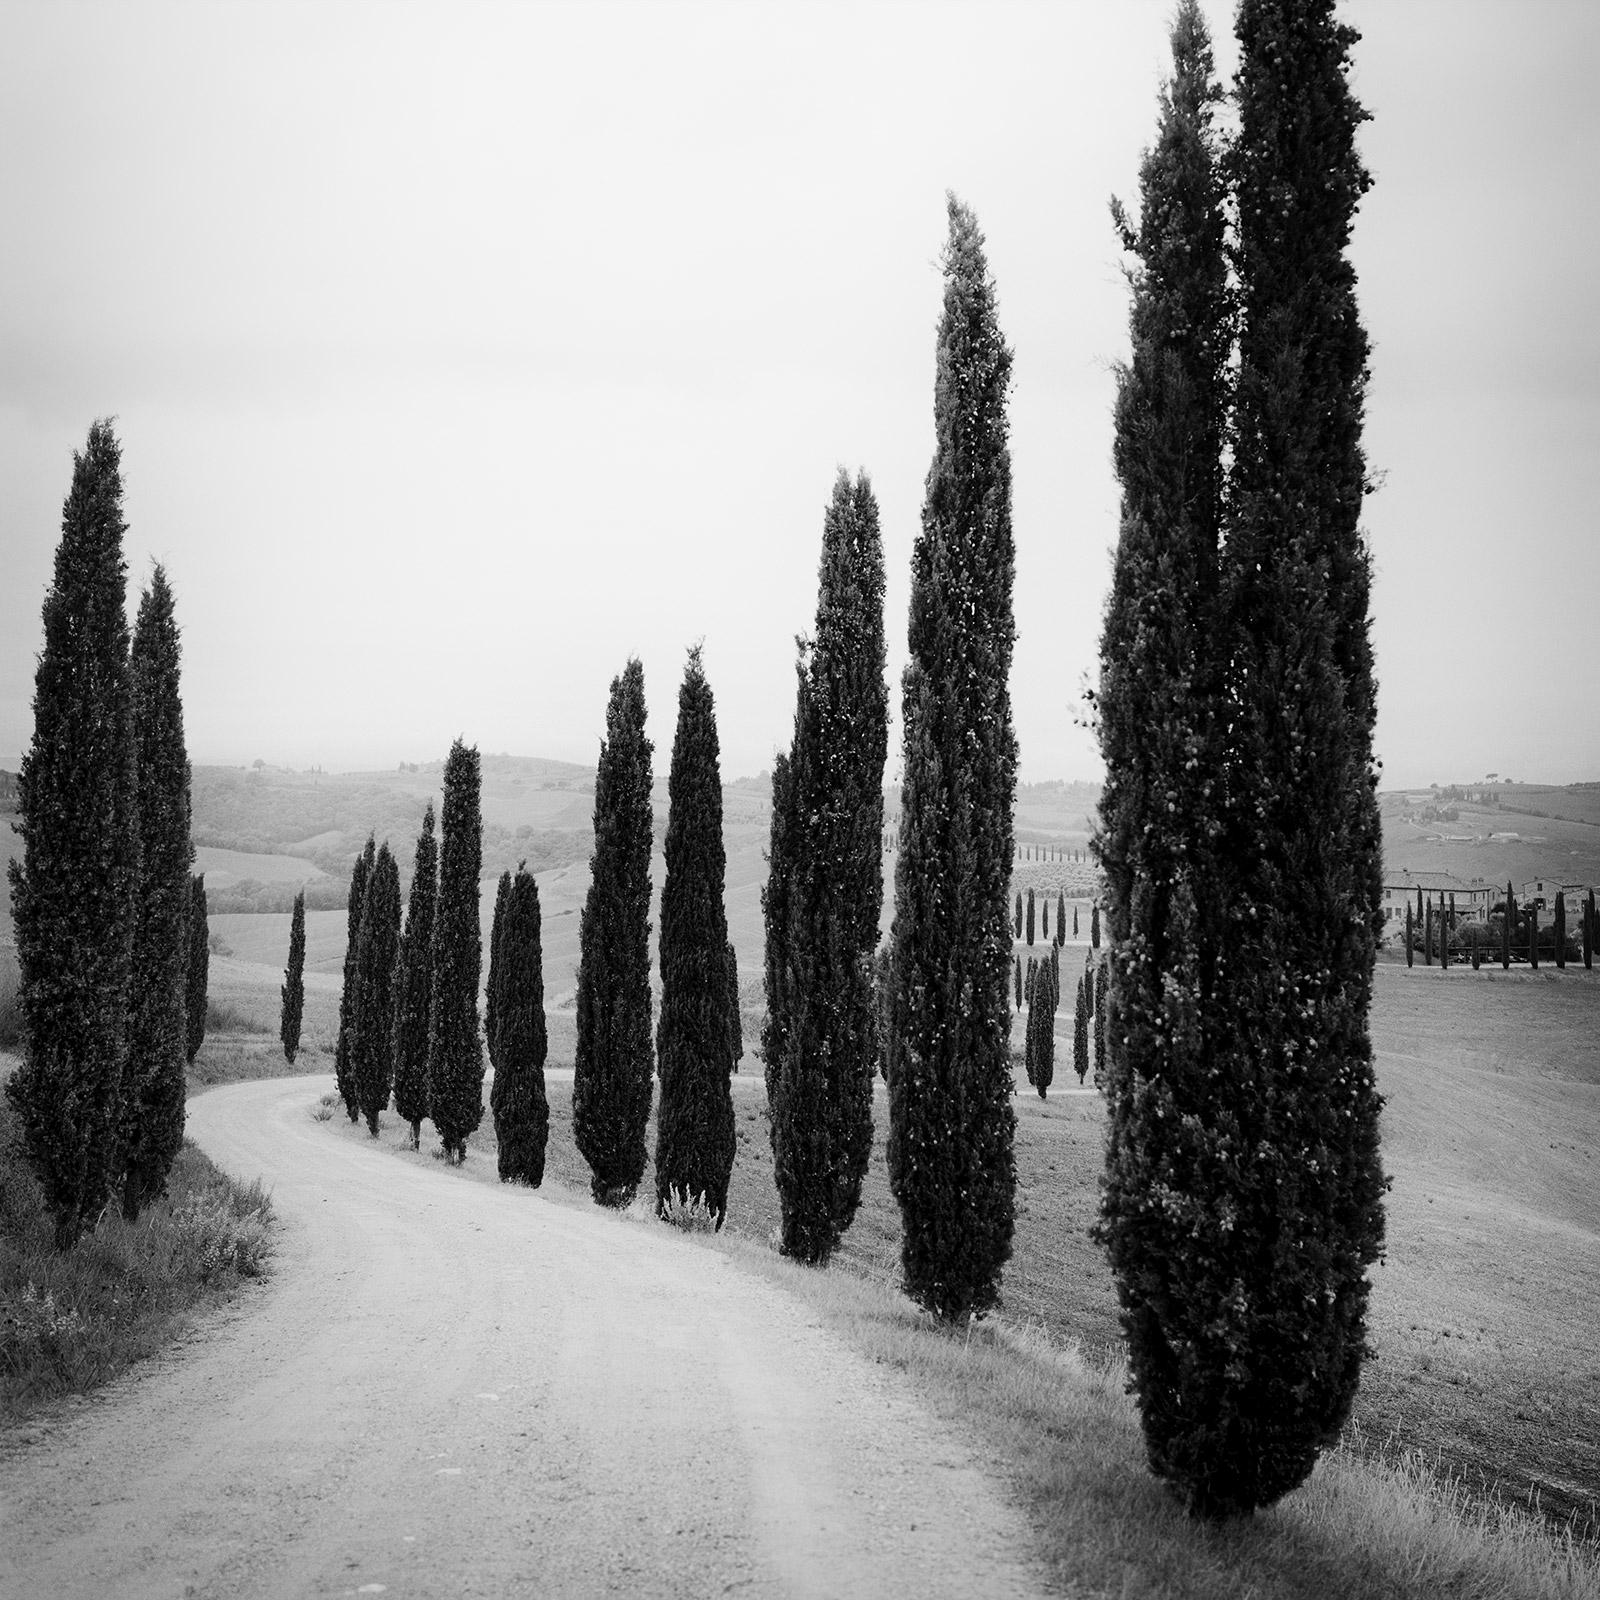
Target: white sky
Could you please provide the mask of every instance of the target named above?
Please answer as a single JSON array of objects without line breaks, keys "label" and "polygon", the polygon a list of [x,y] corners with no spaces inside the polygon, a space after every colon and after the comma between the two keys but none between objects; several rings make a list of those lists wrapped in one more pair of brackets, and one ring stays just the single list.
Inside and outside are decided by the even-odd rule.
[{"label": "white sky", "polygon": [[[1110,458],[1111,363],[1125,352],[1127,300],[1105,204],[1113,191],[1132,201],[1167,59],[1168,0],[806,5],[49,5],[0,0],[0,761],[26,745],[39,622],[75,449],[95,416],[114,413],[123,445],[131,608],[153,557],[168,564],[184,636],[187,736],[195,760],[372,767],[442,756],[458,732],[488,751],[594,759],[611,676],[641,654],[663,773],[686,646],[703,637],[728,777],[765,768],[791,731],[793,636],[811,623],[823,511],[838,464],[870,471],[884,516],[892,681],[903,664],[908,565],[932,443],[932,377],[947,187],[977,211],[1016,360],[1012,418],[1019,638],[1013,687],[1024,779],[1098,775],[1098,751],[1073,714],[1095,654],[1117,517]],[[1368,505],[1386,784],[1504,775],[1555,782],[1600,777],[1593,629],[1600,600],[1600,95],[1600,8],[1588,1],[1363,0],[1355,84],[1372,112],[1362,146],[1377,179],[1355,235],[1363,313],[1375,345],[1367,444],[1387,486]],[[1231,6],[1205,8],[1231,68]]]}]

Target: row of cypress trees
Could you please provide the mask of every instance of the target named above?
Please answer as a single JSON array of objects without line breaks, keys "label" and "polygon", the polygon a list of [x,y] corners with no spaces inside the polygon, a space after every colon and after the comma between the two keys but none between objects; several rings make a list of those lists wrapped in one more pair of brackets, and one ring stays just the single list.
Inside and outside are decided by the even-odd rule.
[{"label": "row of cypress trees", "polygon": [[[10,871],[26,1052],[5,1089],[20,1121],[23,1149],[53,1215],[57,1249],[71,1249],[118,1192],[129,1220],[161,1194],[184,1133],[185,1063],[203,1035],[206,961],[203,882],[191,881],[190,798],[180,687],[180,641],[165,569],[156,564],[130,639],[125,616],[121,452],[109,421],[96,421],[75,460],[51,585],[43,606],[44,643],[35,678],[33,738],[19,775],[19,818],[25,849]],[[198,1016],[192,1014],[191,984],[199,980]],[[200,940],[201,960],[190,960],[195,937]]]},{"label": "row of cypress trees", "polygon": [[1224,98],[1198,5],[1182,0],[1172,32],[1174,71],[1162,94],[1157,139],[1142,161],[1139,217],[1114,212],[1132,268],[1131,359],[1118,376],[1114,452],[1123,508],[1096,703],[1106,774],[1098,849],[1106,880],[1111,974],[1106,1036],[1109,1131],[1100,1234],[1114,1270],[1149,1463],[1193,1513],[1218,1518],[1270,1503],[1303,1480],[1348,1416],[1364,1358],[1368,1268],[1384,1239],[1376,1090],[1367,1020],[1380,911],[1380,839],[1372,742],[1375,690],[1368,630],[1369,561],[1357,525],[1366,484],[1361,432],[1368,349],[1347,251],[1354,210],[1370,183],[1354,145],[1362,113],[1347,82],[1354,31],[1335,20],[1332,0],[1241,0],[1235,133],[1224,137],[1214,117]]}]

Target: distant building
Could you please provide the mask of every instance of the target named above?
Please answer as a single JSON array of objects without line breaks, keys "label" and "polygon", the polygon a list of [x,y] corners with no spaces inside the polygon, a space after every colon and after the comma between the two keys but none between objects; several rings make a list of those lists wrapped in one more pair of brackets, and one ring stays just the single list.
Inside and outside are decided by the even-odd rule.
[{"label": "distant building", "polygon": [[1569,917],[1582,905],[1589,891],[1589,885],[1559,882],[1552,880],[1535,879],[1524,882],[1519,890],[1519,904],[1525,907],[1531,903],[1536,904],[1540,912],[1553,915],[1557,892],[1563,895]]},{"label": "distant building", "polygon": [[1452,896],[1458,921],[1485,919],[1498,899],[1495,887],[1479,883],[1468,883],[1446,872],[1401,872],[1384,881],[1382,905],[1386,933],[1403,932],[1407,906],[1415,913],[1420,889],[1424,901],[1449,904]]}]

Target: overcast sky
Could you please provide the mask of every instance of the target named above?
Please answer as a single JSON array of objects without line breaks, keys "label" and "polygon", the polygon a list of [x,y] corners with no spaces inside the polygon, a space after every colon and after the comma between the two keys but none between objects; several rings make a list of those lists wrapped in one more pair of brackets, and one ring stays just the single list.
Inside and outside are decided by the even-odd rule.
[{"label": "overcast sky", "polygon": [[[728,777],[764,769],[791,732],[794,635],[811,624],[823,509],[839,464],[869,471],[883,512],[892,681],[903,665],[908,567],[932,445],[932,380],[947,188],[971,204],[984,231],[1016,372],[1011,408],[1019,638],[1012,686],[1025,780],[1098,776],[1098,750],[1074,716],[1095,657],[1117,519],[1109,446],[1113,363],[1126,352],[1127,295],[1106,208],[1113,192],[1132,201],[1167,59],[1168,0],[1036,4],[650,5],[49,5],[0,0],[0,761],[26,745],[40,618],[73,457],[95,416],[115,415],[123,452],[131,610],[153,559],[167,564],[183,634],[187,737],[194,760],[356,767],[441,757],[458,732],[484,750],[594,760],[611,676],[640,654],[664,772],[686,647],[703,638]],[[1600,6],[1571,3],[1351,3],[1365,156],[1376,178],[1355,232],[1362,311],[1375,345],[1366,445],[1385,486],[1368,504],[1380,697],[1378,745],[1391,786],[1501,774],[1546,782],[1600,778],[1594,631],[1600,604],[1600,95]],[[1231,71],[1231,6],[1205,7]]]}]

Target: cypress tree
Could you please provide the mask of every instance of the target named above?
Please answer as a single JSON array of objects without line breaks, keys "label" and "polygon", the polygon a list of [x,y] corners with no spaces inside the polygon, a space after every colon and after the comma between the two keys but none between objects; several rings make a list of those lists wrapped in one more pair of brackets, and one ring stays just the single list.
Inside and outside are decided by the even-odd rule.
[{"label": "cypress tree", "polygon": [[1554,918],[1555,961],[1558,970],[1564,970],[1566,963],[1566,922],[1564,892],[1557,890]]},{"label": "cypress tree", "polygon": [[1023,1004],[1023,980],[1020,956],[1016,956],[1014,965],[1015,971],[1015,992],[1016,1008],[1020,1014]]},{"label": "cypress tree", "polygon": [[511,889],[512,874],[507,870],[502,873],[498,883],[491,927],[489,967],[485,990],[484,1035],[490,1066],[498,1068],[497,1047],[497,1017],[499,994],[502,982],[500,962],[500,945],[506,901]]},{"label": "cypress tree", "polygon": [[1065,933],[1066,917],[1064,895],[1064,890],[1058,892],[1058,898],[1056,924],[1057,932],[1055,941],[1058,947],[1065,943]]},{"label": "cypress tree", "polygon": [[415,850],[413,873],[404,932],[400,942],[395,982],[393,1043],[395,1111],[411,1128],[411,1148],[420,1149],[420,1123],[428,1115],[427,1076],[432,979],[432,939],[438,888],[438,865],[434,807],[429,799]]},{"label": "cypress tree", "polygon": [[1425,965],[1431,967],[1433,956],[1433,935],[1434,927],[1432,898],[1427,901],[1424,914],[1424,949]]},{"label": "cypress tree", "polygon": [[536,1188],[542,1183],[550,1118],[544,1073],[547,1045],[542,969],[541,910],[535,879],[520,862],[514,879],[507,884],[500,939],[500,987],[495,1006],[497,1036],[490,1049],[495,1069],[490,1099],[498,1148],[498,1174],[502,1182],[520,1182]]},{"label": "cypress tree", "polygon": [[1441,895],[1441,966],[1447,969],[1451,963],[1451,940],[1455,925],[1455,910],[1453,891],[1449,896],[1448,911],[1445,906],[1444,897]]},{"label": "cypress tree", "polygon": [[1015,1157],[1006,977],[1012,941],[1006,923],[1017,757],[1008,686],[1015,637],[1012,598],[1015,565],[1005,402],[1012,361],[998,324],[995,293],[974,214],[951,196],[936,374],[936,452],[928,475],[921,530],[913,552],[908,664],[903,678],[903,841],[897,864],[894,932],[894,1021],[890,1060],[889,1175],[903,1218],[902,1265],[905,1290],[914,1301],[948,1321],[985,1313],[995,1305],[1014,1229]]},{"label": "cypress tree", "polygon": [[[776,1156],[777,1133],[769,1113],[777,1100],[791,1010],[792,965],[789,944],[791,928],[791,903],[800,847],[800,833],[794,777],[789,753],[779,751],[774,759],[771,819],[767,857],[770,871],[761,891],[764,926],[764,978],[766,1009],[762,1027],[762,1057],[769,1116],[769,1132]],[[803,659],[797,661],[797,709],[808,693]]]},{"label": "cypress tree", "polygon": [[1528,907],[1528,956],[1531,969],[1537,971],[1539,964],[1538,935],[1538,899],[1530,899]]},{"label": "cypress tree", "polygon": [[1080,976],[1077,987],[1074,1023],[1074,1067],[1081,1085],[1085,1080],[1089,1067],[1089,1053],[1088,1046],[1089,1024],[1086,976]]},{"label": "cypress tree", "polygon": [[596,779],[590,882],[581,923],[576,1008],[577,1039],[573,1091],[574,1142],[592,1171],[591,1190],[596,1203],[626,1207],[636,1193],[647,1163],[646,1129],[653,1093],[649,952],[652,828],[652,744],[645,734],[646,715],[642,665],[634,658],[612,683]]},{"label": "cypress tree", "polygon": [[186,1061],[192,1063],[204,1039],[207,1015],[209,962],[209,933],[207,901],[203,873],[190,877],[189,944],[186,977]]},{"label": "cypress tree", "polygon": [[[1169,851],[1197,821],[1205,830],[1195,887],[1167,911],[1195,957],[1173,984],[1171,1047],[1144,1033],[1145,951],[1129,910],[1161,895],[1157,877],[1118,878],[1122,863],[1105,852],[1118,968],[1100,1022],[1116,1048],[1108,1083],[1112,1107],[1102,1231],[1112,1257],[1149,1462],[1192,1513],[1218,1519],[1271,1503],[1303,1480],[1349,1414],[1365,1350],[1366,1269],[1383,1241],[1378,1111],[1367,1022],[1381,898],[1381,854],[1372,745],[1375,697],[1368,627],[1369,566],[1358,525],[1366,474],[1360,441],[1367,356],[1346,249],[1355,207],[1368,184],[1353,142],[1362,114],[1345,80],[1353,32],[1334,21],[1331,0],[1241,0],[1238,134],[1225,161],[1237,222],[1238,339],[1225,538],[1190,548],[1217,549],[1215,612],[1195,662],[1203,702],[1190,730],[1194,792],[1160,769],[1144,802]],[[1144,227],[1169,245],[1174,279],[1213,269],[1223,209],[1208,122],[1215,91],[1203,25],[1191,0],[1174,23],[1175,73],[1163,112],[1162,142],[1146,161]],[[1156,536],[1182,523],[1182,483],[1142,505]],[[1170,469],[1155,428],[1127,442],[1145,472]],[[1196,451],[1207,503],[1226,451]],[[1228,317],[1224,309],[1216,380],[1224,383]],[[1179,363],[1195,343],[1173,320]],[[1152,167],[1162,169],[1161,206],[1152,208]],[[1163,825],[1158,808],[1172,798],[1177,821]]]},{"label": "cypress tree", "polygon": [[1094,1033],[1094,1066],[1097,1083],[1104,1082],[1109,1021],[1107,1011],[1107,997],[1110,966],[1108,962],[1102,961],[1095,968],[1093,1013]]},{"label": "cypress tree", "polygon": [[179,684],[180,648],[172,595],[163,569],[158,563],[141,601],[130,654],[139,834],[139,865],[129,991],[128,1054],[122,1109],[123,1211],[129,1221],[164,1191],[168,1174],[182,1144],[185,1115],[186,988],[189,955],[190,777]]},{"label": "cypress tree", "polygon": [[1592,970],[1595,935],[1596,904],[1593,887],[1587,891],[1584,911],[1582,945],[1584,970]]},{"label": "cypress tree", "polygon": [[1079,921],[1079,913],[1077,904],[1075,903],[1073,909],[1073,937],[1075,940],[1080,936]]},{"label": "cypress tree", "polygon": [[281,991],[280,1039],[287,1063],[293,1065],[299,1046],[302,1026],[304,992],[305,926],[304,890],[296,893],[292,912],[289,948],[284,981]]},{"label": "cypress tree", "polygon": [[883,770],[887,752],[887,691],[884,674],[883,565],[877,506],[865,473],[853,482],[841,469],[825,516],[814,641],[800,653],[794,735],[785,774],[787,818],[779,828],[775,785],[774,853],[767,905],[785,909],[787,924],[777,940],[784,968],[768,998],[783,1045],[779,1071],[768,1074],[775,1179],[781,1197],[781,1250],[813,1264],[826,1261],[856,1213],[871,1147],[873,1085],[879,1049],[870,973],[882,902],[882,874],[870,842],[881,821]]},{"label": "cypress tree", "polygon": [[682,686],[669,777],[669,814],[665,844],[666,873],[661,904],[660,954],[662,994],[656,1044],[661,1087],[655,1162],[658,1216],[666,1216],[671,1199],[686,1204],[702,1202],[721,1230],[736,1144],[727,1043],[730,1032],[725,962],[727,934],[724,898],[725,860],[718,742],[713,699],[697,646],[690,651]]},{"label": "cypress tree", "polygon": [[1019,889],[1016,894],[1014,925],[1015,936],[1018,940],[1022,937],[1023,921],[1023,908],[1021,891]]},{"label": "cypress tree", "polygon": [[393,1048],[394,980],[400,935],[401,905],[397,866],[386,841],[377,852],[365,893],[357,945],[353,1030],[349,1048],[349,1069],[354,1082],[358,1105],[372,1137],[378,1137],[380,1113],[389,1106],[394,1074]]},{"label": "cypress tree", "polygon": [[1511,881],[1508,879],[1505,903],[1505,913],[1502,930],[1502,962],[1503,970],[1509,970],[1511,955],[1511,949],[1515,912],[1515,900]]},{"label": "cypress tree", "polygon": [[353,1124],[360,1116],[359,1098],[351,1057],[351,1043],[356,1016],[357,994],[357,960],[360,928],[365,895],[376,858],[375,836],[370,833],[364,849],[353,864],[347,900],[347,945],[345,954],[335,1058],[336,1087]]},{"label": "cypress tree", "polygon": [[739,991],[737,954],[730,940],[726,949],[726,962],[730,1017],[730,1028],[729,1045],[732,1071],[737,1073],[743,1052],[743,1033]]},{"label": "cypress tree", "polygon": [[1100,931],[1100,909],[1097,901],[1091,907],[1091,922],[1090,941],[1092,950],[1098,950],[1101,944]]},{"label": "cypress tree", "polygon": [[1031,1046],[1029,1081],[1036,1089],[1041,1099],[1045,1099],[1053,1078],[1054,1040],[1054,1023],[1059,1001],[1059,968],[1054,960],[1042,963],[1036,984],[1034,1008],[1030,1015],[1030,1042]]},{"label": "cypress tree", "polygon": [[1041,902],[1041,936],[1046,942],[1050,942],[1050,928],[1048,896],[1043,896]]},{"label": "cypress tree", "polygon": [[478,890],[481,861],[480,765],[478,751],[458,738],[453,744],[444,769],[439,882],[432,941],[432,980],[428,1057],[428,1106],[447,1159],[464,1162],[467,1138],[481,1123],[484,1064],[479,1029],[478,1000],[482,953]]},{"label": "cypress tree", "polygon": [[1406,962],[1409,969],[1414,966],[1414,957],[1412,945],[1413,927],[1413,917],[1410,902],[1408,897],[1406,908],[1405,949]]},{"label": "cypress tree", "polygon": [[27,1044],[23,1063],[5,1085],[20,1126],[22,1148],[53,1214],[56,1248],[68,1250],[96,1221],[119,1178],[119,1126],[127,1052],[129,985],[138,869],[137,795],[126,617],[120,448],[107,421],[96,421],[75,461],[52,582],[42,612],[44,641],[35,676],[32,743],[21,764],[18,801],[24,853],[9,868],[20,982],[18,996]]},{"label": "cypress tree", "polygon": [[1034,944],[1035,930],[1035,898],[1033,889],[1030,885],[1027,892],[1025,930],[1027,943],[1030,947]]}]

